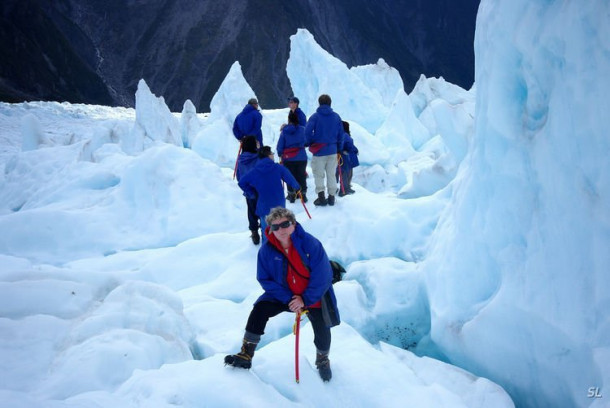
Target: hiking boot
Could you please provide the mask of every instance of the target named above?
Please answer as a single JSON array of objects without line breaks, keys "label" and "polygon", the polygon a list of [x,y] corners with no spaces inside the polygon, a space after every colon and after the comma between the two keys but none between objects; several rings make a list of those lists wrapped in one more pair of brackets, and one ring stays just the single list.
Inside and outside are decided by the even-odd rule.
[{"label": "hiking boot", "polygon": [[338,194],[339,197],[343,197],[348,194],[347,190],[343,191],[345,190],[340,190]]},{"label": "hiking boot", "polygon": [[290,203],[294,203],[296,198],[296,194],[293,192],[289,192],[286,198]]},{"label": "hiking boot", "polygon": [[324,192],[320,192],[318,193],[318,197],[315,201],[314,199],[314,205],[317,206],[326,206],[328,202],[327,201],[325,197]]},{"label": "hiking boot", "polygon": [[258,230],[252,230],[251,233],[251,238],[254,245],[258,245],[260,242],[260,236],[258,232]]},{"label": "hiking boot", "polygon": [[328,354],[316,353],[316,361],[315,363],[318,370],[321,378],[324,382],[329,382],[332,377],[332,372],[330,368],[330,362],[328,358]]},{"label": "hiking boot", "polygon": [[227,355],[224,360],[225,365],[230,365],[234,367],[247,369],[251,369],[251,363],[255,350],[257,346],[257,343],[253,343],[243,340],[241,351],[239,353],[232,355]]},{"label": "hiking boot", "polygon": [[328,198],[327,202],[329,206],[334,206],[335,202],[335,196],[333,195],[329,195]]},{"label": "hiking boot", "polygon": [[301,195],[302,195],[302,199],[304,203],[308,202],[307,197],[305,192],[302,192]]},{"label": "hiking boot", "polygon": [[349,186],[346,191],[347,194],[353,194],[356,192],[350,187],[352,186]]}]

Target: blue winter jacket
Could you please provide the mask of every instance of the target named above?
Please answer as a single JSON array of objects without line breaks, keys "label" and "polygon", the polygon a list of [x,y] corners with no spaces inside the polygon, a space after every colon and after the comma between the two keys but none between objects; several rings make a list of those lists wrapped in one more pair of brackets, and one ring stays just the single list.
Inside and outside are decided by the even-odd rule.
[{"label": "blue winter jacket", "polygon": [[342,152],[343,162],[342,170],[347,171],[352,168],[359,166],[359,160],[357,155],[358,151],[354,144],[352,137],[348,133],[344,133],[344,144]]},{"label": "blue winter jacket", "polygon": [[[292,124],[287,124],[282,130],[277,145],[277,153],[279,157],[282,157],[282,162],[293,161],[307,161],[307,155],[304,147],[305,145],[305,134],[304,136],[305,128],[302,126],[296,126]],[[283,158],[284,149],[292,149],[297,147],[299,150],[295,157],[289,158]]]},{"label": "blue winter jacket", "polygon": [[242,176],[244,175],[254,168],[259,159],[257,153],[248,152],[244,152],[239,155],[238,160],[236,174],[237,181],[239,182]]},{"label": "blue winter jacket", "polygon": [[233,128],[233,133],[236,139],[241,141],[244,136],[250,135],[254,135],[260,144],[260,146],[263,146],[263,139],[261,127],[262,127],[262,114],[254,106],[247,104],[244,108],[241,113],[238,114],[234,121]]},{"label": "blue winter jacket", "polygon": [[343,149],[343,136],[344,132],[341,117],[335,113],[329,105],[320,105],[314,114],[309,119],[305,128],[306,146],[320,143],[325,145],[320,150],[314,153],[314,156],[325,156],[335,154]]},{"label": "blue winter jacket", "polygon": [[284,194],[284,189],[282,184],[282,180],[292,187],[295,191],[300,189],[300,185],[289,171],[285,167],[278,164],[266,157],[259,160],[251,171],[242,176],[238,183],[239,187],[243,190],[247,198],[258,198],[255,214],[260,217],[264,217],[269,214],[271,209],[278,206],[285,207],[286,200]]},{"label": "blue winter jacket", "polygon": [[297,113],[299,125],[305,127],[307,122],[307,118],[304,112],[298,107],[295,110],[296,115]]},{"label": "blue winter jacket", "polygon": [[[332,271],[328,257],[320,241],[305,231],[298,222],[291,237],[292,243],[299,254],[303,262],[310,272],[310,277],[308,285],[302,295],[305,305],[312,305],[321,300],[324,319],[328,327],[340,324],[340,318],[336,298],[332,284]],[[257,299],[256,303],[263,300],[280,302],[288,305],[293,295],[286,280],[288,263],[287,258],[267,240],[261,247],[258,253],[257,272],[257,279],[265,292]]]},{"label": "blue winter jacket", "polygon": [[351,146],[349,149],[343,148],[348,151],[350,156],[350,164],[352,168],[358,167],[360,163],[359,162],[358,154],[359,152],[358,148],[353,144],[353,140],[350,135],[350,139],[352,140]]}]

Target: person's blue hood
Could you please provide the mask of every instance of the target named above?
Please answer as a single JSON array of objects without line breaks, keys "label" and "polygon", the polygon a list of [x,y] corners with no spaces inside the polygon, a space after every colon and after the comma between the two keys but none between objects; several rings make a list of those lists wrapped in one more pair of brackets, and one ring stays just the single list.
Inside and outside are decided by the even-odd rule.
[{"label": "person's blue hood", "polygon": [[317,108],[316,112],[322,115],[326,116],[330,115],[334,112],[330,106],[328,105],[321,105]]},{"label": "person's blue hood", "polygon": [[254,110],[259,110],[253,106],[249,104],[247,104],[242,111],[243,113],[247,113]]},{"label": "person's blue hood", "polygon": [[265,171],[273,167],[275,163],[274,161],[267,157],[260,159],[255,168],[258,170]]},{"label": "person's blue hood", "polygon": [[298,128],[293,124],[288,124],[281,130],[287,134],[292,135],[296,133]]},{"label": "person's blue hood", "polygon": [[256,153],[248,152],[244,152],[239,156],[238,161],[239,163],[249,167],[250,166],[254,164],[258,159],[258,154]]}]

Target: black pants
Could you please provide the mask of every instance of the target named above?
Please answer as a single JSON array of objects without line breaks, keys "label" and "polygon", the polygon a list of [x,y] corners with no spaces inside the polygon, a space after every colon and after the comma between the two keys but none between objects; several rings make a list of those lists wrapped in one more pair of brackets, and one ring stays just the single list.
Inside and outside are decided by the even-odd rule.
[{"label": "black pants", "polygon": [[[294,176],[296,180],[299,184],[303,193],[307,193],[307,185],[306,178],[307,180],[306,172],[307,160],[303,161],[287,161],[282,163],[290,172]],[[288,192],[294,192],[293,187],[287,186]]]},{"label": "black pants", "polygon": [[[270,318],[277,315],[282,312],[290,311],[287,304],[270,301],[260,301],[254,305],[247,322],[246,331],[258,335],[263,335],[267,323]],[[319,351],[329,352],[331,343],[331,335],[330,328],[325,325],[323,318],[321,308],[313,308],[308,311],[307,315],[312,325],[314,336],[314,344]]]},{"label": "black pants", "polygon": [[347,180],[346,187],[351,189],[351,185],[353,174],[353,168],[350,168],[346,179]]},{"label": "black pants", "polygon": [[343,166],[338,166],[335,174],[337,183],[339,184],[338,186],[340,193],[342,190],[343,187],[344,192],[347,193],[347,191],[351,186],[351,182],[353,171],[350,166],[345,165]]},{"label": "black pants", "polygon": [[256,216],[255,210],[256,212],[257,199],[250,199],[246,198],[247,204],[248,215],[249,229],[250,231],[254,231],[258,230],[259,226],[259,218],[257,214]]}]

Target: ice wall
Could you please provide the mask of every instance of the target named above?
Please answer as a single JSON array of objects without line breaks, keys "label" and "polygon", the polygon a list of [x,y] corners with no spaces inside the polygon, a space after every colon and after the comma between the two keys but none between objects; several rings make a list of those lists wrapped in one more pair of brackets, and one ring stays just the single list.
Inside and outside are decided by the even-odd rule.
[{"label": "ice wall", "polygon": [[[227,165],[234,163],[239,145],[232,132],[233,121],[246,105],[248,100],[256,96],[254,92],[243,76],[240,63],[236,61],[230,69],[211,102],[211,110],[208,118],[202,125],[200,131],[193,137],[192,150],[204,158],[209,159],[217,163]],[[267,132],[263,128],[263,136]]]},{"label": "ice wall", "polygon": [[[300,100],[300,106],[309,117],[318,107],[318,97],[322,94],[329,94],[332,99],[332,108],[345,120],[355,120],[369,132],[373,133],[380,127],[388,113],[387,95],[396,95],[403,83],[396,78],[397,72],[393,71],[383,61],[379,61],[377,65],[373,65],[350,70],[344,63],[327,52],[316,42],[312,34],[304,29],[299,29],[295,35],[291,36],[291,45],[290,56],[287,62],[287,74],[290,80],[293,91]],[[373,84],[379,85],[377,89],[368,87]]]},{"label": "ice wall", "polygon": [[498,382],[510,392],[518,406],[533,407],[604,406],[610,396],[610,389],[605,387],[605,400],[592,398],[590,389],[603,388],[610,380],[610,315],[610,256],[608,250],[610,239],[610,147],[605,116],[610,109],[607,97],[610,93],[609,2],[602,0],[582,2],[482,0],[479,10],[475,41],[477,100],[474,143],[454,185],[453,202],[442,218],[425,268],[432,316],[432,338],[453,363]]},{"label": "ice wall", "polygon": [[151,91],[145,81],[141,79],[138,84],[138,88],[136,92],[136,121],[133,128],[131,138],[131,146],[127,143],[123,142],[123,149],[130,153],[135,153],[156,143],[160,142],[173,144],[177,146],[182,146],[179,122],[177,118],[173,116],[166,104],[163,97],[156,97]]}]

